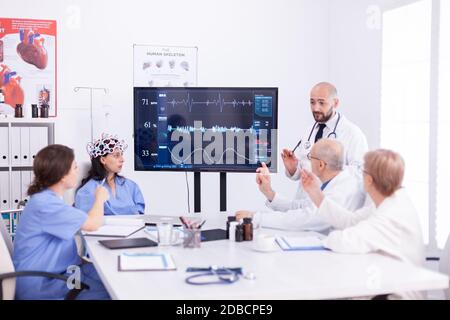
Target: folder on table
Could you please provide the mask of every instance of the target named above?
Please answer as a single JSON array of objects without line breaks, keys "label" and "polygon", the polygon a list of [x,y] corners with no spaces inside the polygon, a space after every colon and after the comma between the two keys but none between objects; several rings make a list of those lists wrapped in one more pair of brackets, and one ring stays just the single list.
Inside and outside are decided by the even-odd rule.
[{"label": "folder on table", "polygon": [[119,255],[118,262],[118,270],[121,271],[171,271],[176,270],[176,266],[174,261],[171,255],[167,253],[135,253],[137,252],[129,253],[126,252]]},{"label": "folder on table", "polygon": [[281,248],[285,251],[303,251],[322,250],[326,250],[322,243],[322,239],[316,236],[292,237],[283,236],[279,237],[276,237],[276,241]]}]

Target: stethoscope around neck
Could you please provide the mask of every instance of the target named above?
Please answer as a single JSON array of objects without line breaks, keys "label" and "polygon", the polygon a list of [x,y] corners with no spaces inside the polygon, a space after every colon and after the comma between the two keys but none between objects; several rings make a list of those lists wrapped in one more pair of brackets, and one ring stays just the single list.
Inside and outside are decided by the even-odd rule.
[{"label": "stethoscope around neck", "polygon": [[[336,131],[341,119],[341,117],[340,113],[336,113],[338,114],[338,118],[332,132],[328,134],[327,138],[329,139],[332,138],[337,139],[337,135]],[[305,144],[305,148],[308,149],[311,147],[311,138],[313,133],[315,129],[318,124],[318,122],[316,122],[313,126],[311,130],[307,141]],[[303,139],[301,139],[293,150],[292,152],[295,152],[298,147],[300,147],[303,141]]]}]

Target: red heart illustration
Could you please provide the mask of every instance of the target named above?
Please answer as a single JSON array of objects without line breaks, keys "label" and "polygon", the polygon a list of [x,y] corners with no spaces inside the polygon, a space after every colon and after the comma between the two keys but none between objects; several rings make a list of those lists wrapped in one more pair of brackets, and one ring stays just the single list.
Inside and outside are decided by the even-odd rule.
[{"label": "red heart illustration", "polygon": [[4,80],[5,73],[6,74],[11,72],[11,71],[8,66],[4,64],[0,64],[0,87],[3,86]]},{"label": "red heart illustration", "polygon": [[48,59],[48,55],[46,50],[43,45],[44,43],[44,38],[41,37],[39,33],[35,33],[32,29],[27,32],[25,32],[22,28],[19,33],[21,42],[17,45],[17,51],[21,58],[26,62],[35,66],[39,69],[45,69],[47,65]]},{"label": "red heart illustration", "polygon": [[0,85],[5,99],[5,103],[9,105],[14,108],[16,107],[16,104],[24,105],[24,92],[20,85],[21,77],[17,76],[15,72],[11,72],[7,66],[2,64],[0,70]]}]

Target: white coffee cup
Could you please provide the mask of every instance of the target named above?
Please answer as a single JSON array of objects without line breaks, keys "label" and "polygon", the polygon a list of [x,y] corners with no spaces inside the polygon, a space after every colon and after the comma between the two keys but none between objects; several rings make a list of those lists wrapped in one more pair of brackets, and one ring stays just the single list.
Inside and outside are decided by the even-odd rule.
[{"label": "white coffee cup", "polygon": [[277,251],[277,247],[274,236],[262,234],[258,234],[260,235],[257,235],[255,240],[254,243],[253,248],[255,251],[264,252],[270,252]]}]

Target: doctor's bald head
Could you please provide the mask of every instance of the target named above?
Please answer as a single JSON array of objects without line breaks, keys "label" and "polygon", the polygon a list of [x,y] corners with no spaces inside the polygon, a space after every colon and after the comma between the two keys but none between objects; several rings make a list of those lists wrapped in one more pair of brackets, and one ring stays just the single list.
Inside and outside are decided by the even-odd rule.
[{"label": "doctor's bald head", "polygon": [[323,139],[314,144],[308,157],[311,162],[311,166],[313,173],[319,177],[322,180],[323,177],[327,177],[336,175],[343,170],[344,164],[344,149],[343,145],[339,141],[332,139]]},{"label": "doctor's bald head", "polygon": [[336,88],[333,84],[326,82],[320,82],[313,87],[310,94],[310,105],[315,121],[321,123],[325,123],[334,116],[336,107],[337,108],[339,104],[338,92]]}]

